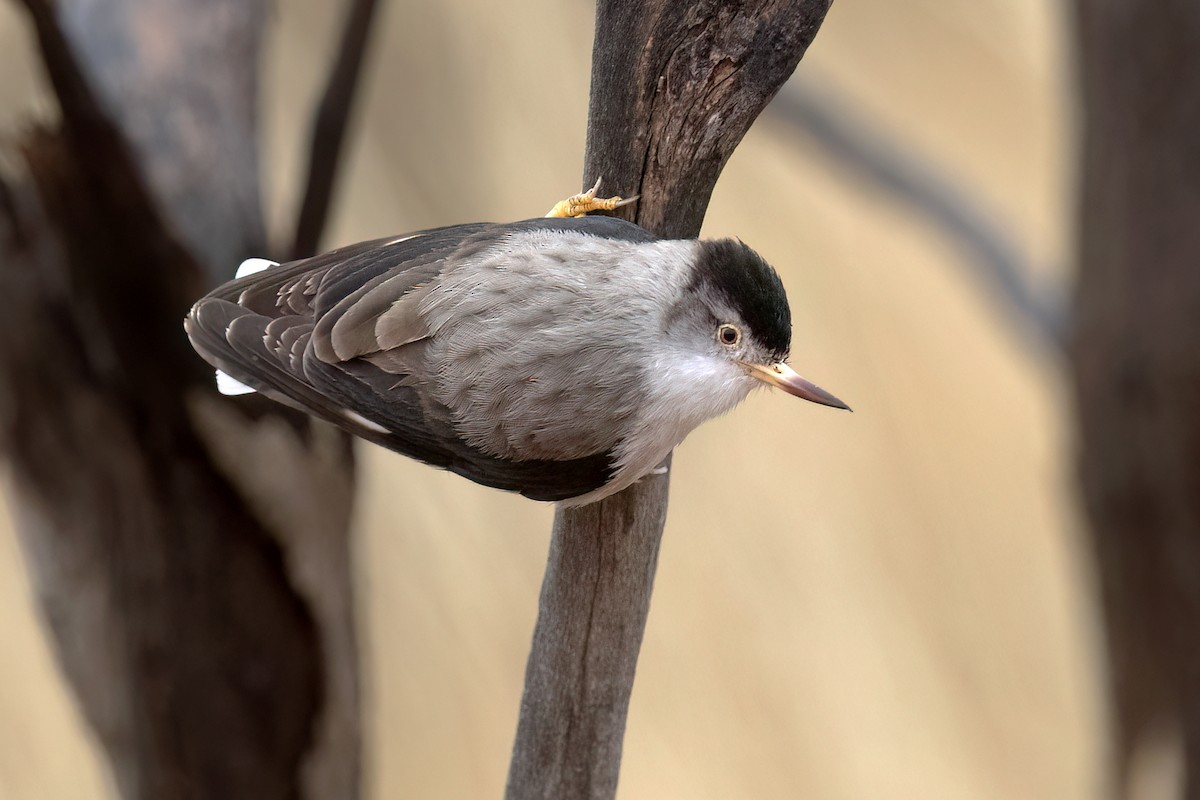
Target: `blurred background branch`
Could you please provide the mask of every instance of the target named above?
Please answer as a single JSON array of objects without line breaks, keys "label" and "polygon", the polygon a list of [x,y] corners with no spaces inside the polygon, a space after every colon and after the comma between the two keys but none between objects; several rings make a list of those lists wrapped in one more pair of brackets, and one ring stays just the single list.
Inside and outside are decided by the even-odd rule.
[{"label": "blurred background branch", "polygon": [[854,108],[849,95],[827,86],[827,81],[799,78],[790,82],[768,107],[767,118],[795,129],[820,147],[826,156],[895,197],[898,202],[921,216],[963,250],[960,265],[973,270],[983,293],[997,302],[1012,318],[1017,330],[1030,334],[1041,346],[1056,354],[1063,346],[1064,301],[1054,289],[1033,284],[1034,272],[1023,253],[1024,249],[981,203],[978,188],[967,185],[935,162],[921,156],[894,131],[884,130],[860,109]]},{"label": "blurred background branch", "polygon": [[[349,442],[265,402],[232,403],[216,398],[211,373],[191,353],[179,321],[205,286],[227,278],[237,261],[265,247],[258,188],[257,79],[264,4],[239,0],[162,0],[158,2],[25,0],[61,112],[61,124],[30,130],[12,150],[0,211],[0,287],[12,308],[0,324],[1,434],[12,471],[19,532],[64,673],[108,756],[121,794],[127,798],[354,797],[359,781],[358,665],[348,551],[351,488]],[[325,114],[332,125],[345,104]]]},{"label": "blurred background branch", "polygon": [[1114,735],[1114,788],[1117,796],[1137,798],[1136,762],[1164,733],[1179,742],[1183,767],[1183,798],[1200,798],[1200,224],[1200,5],[1182,0],[1077,0],[1075,5],[1082,103],[1081,184],[1078,200],[1079,274],[1075,297],[1078,326],[1070,348],[1079,441],[1079,470],[1096,562],[1105,626]]},{"label": "blurred background branch", "polygon": [[307,183],[303,193],[290,252],[289,261],[305,258],[315,254],[327,223],[346,132],[377,4],[376,0],[351,0],[338,51],[314,117],[310,137]]}]

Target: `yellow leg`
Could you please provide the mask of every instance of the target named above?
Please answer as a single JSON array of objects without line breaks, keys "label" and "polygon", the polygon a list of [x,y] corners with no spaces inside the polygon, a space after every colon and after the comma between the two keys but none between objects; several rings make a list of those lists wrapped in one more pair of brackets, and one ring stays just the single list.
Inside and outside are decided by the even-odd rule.
[{"label": "yellow leg", "polygon": [[556,204],[545,216],[550,217],[580,217],[592,211],[602,210],[609,211],[636,201],[638,196],[623,199],[618,196],[607,198],[596,198],[602,180],[598,179],[593,187],[586,192],[574,195]]}]

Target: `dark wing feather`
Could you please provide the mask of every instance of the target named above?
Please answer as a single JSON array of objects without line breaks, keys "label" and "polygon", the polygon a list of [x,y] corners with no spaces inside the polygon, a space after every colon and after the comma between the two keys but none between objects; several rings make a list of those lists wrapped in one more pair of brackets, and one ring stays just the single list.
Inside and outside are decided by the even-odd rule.
[{"label": "dark wing feather", "polygon": [[[612,477],[609,452],[566,461],[516,461],[493,457],[467,444],[457,434],[447,409],[423,395],[419,383],[404,372],[418,354],[420,342],[372,354],[373,342],[356,342],[357,319],[371,320],[405,294],[436,279],[442,269],[489,246],[506,233],[536,229],[577,230],[603,238],[650,242],[654,237],[635,225],[611,218],[589,217],[574,220],[538,219],[504,225],[478,224],[454,226],[352,245],[316,257],[282,265],[224,284],[196,304],[184,324],[195,348],[210,364],[270,397],[320,417],[380,445],[486,485],[518,492],[538,500],[558,500],[578,496],[603,486]],[[354,354],[344,359],[333,352],[331,332],[340,321],[347,332],[342,345]]]},{"label": "dark wing feather", "polygon": [[292,303],[306,307],[311,304],[299,302],[304,295],[304,285],[311,282],[314,286],[332,268],[378,248],[390,239],[376,239],[347,246],[310,258],[284,264],[234,280],[220,286],[207,296],[232,301],[256,313],[272,317],[278,314],[282,304],[287,303],[294,312],[301,309],[291,307]]}]

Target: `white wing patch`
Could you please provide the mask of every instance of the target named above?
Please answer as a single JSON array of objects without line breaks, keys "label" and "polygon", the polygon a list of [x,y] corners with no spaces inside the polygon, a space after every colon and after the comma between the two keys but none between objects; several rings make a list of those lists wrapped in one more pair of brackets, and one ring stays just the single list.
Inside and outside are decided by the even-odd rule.
[{"label": "white wing patch", "polygon": [[235,278],[242,278],[265,270],[272,267],[278,266],[280,262],[275,262],[268,259],[260,258],[250,258],[245,260],[240,264],[235,273]]},{"label": "white wing patch", "polygon": [[228,396],[234,396],[255,393],[255,389],[239,381],[221,370],[217,370],[215,374],[218,391],[222,394]]},{"label": "white wing patch", "polygon": [[414,239],[424,235],[423,233],[416,233],[398,237],[390,241],[386,242],[384,246],[390,246]]},{"label": "white wing patch", "polygon": [[377,433],[388,434],[389,430],[381,425],[349,409],[340,409],[341,414],[352,422]]}]

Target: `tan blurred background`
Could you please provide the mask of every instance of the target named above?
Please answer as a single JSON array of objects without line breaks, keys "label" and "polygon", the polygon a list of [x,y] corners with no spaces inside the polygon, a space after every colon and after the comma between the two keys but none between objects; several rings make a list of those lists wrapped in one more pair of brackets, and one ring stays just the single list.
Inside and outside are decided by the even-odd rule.
[{"label": "tan blurred background", "polygon": [[[851,416],[763,393],[690,437],[676,456],[669,522],[629,720],[620,793],[624,798],[1007,798],[1065,800],[1098,796],[1104,724],[1089,562],[1076,519],[1069,405],[1056,367],[963,270],[962,255],[913,212],[843,170],[788,127],[764,118],[736,153],[717,188],[704,235],[737,235],[755,247],[783,273],[796,321],[793,363],[856,408]],[[482,488],[364,445],[357,550],[367,712],[366,784],[369,798],[482,798],[501,796],[549,534],[551,508]],[[431,225],[534,216],[580,184],[593,6],[577,0],[501,4],[470,0],[385,4],[329,246]],[[967,183],[1040,265],[1070,263],[1072,104],[1065,10],[1050,0],[837,0],[799,72],[829,84]],[[41,632],[15,537],[0,524],[0,800],[108,797],[107,779]],[[278,0],[265,79],[265,151],[272,220],[280,232],[290,219],[310,106],[337,32],[340,3]],[[0,3],[0,123],[50,115],[23,19]]]}]

